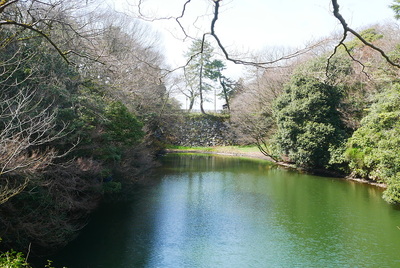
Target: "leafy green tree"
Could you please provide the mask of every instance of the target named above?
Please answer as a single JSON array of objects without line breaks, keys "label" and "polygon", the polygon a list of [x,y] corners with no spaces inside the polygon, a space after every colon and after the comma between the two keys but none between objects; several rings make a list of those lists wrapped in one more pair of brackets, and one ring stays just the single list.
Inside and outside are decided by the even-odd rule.
[{"label": "leafy green tree", "polygon": [[390,7],[395,13],[395,17],[396,19],[400,19],[400,0],[394,0],[394,1]]},{"label": "leafy green tree", "polygon": [[392,88],[378,95],[376,103],[371,106],[369,114],[362,120],[361,126],[353,135],[349,140],[345,154],[349,162],[349,166],[353,175],[386,183],[388,187],[384,194],[384,199],[391,203],[400,203],[400,121],[400,84],[395,84]]},{"label": "leafy green tree", "polygon": [[218,82],[222,89],[218,96],[224,99],[228,111],[230,111],[230,101],[235,91],[236,83],[236,82],[222,74],[223,70],[225,70],[226,67],[224,63],[220,60],[213,60],[212,64],[211,62],[211,67],[208,71],[208,77],[214,81],[218,81]]},{"label": "leafy green tree", "polygon": [[275,100],[274,110],[277,126],[276,140],[281,152],[297,165],[306,168],[326,168],[329,164],[332,152],[339,148],[345,137],[345,132],[337,108],[340,102],[341,92],[335,87],[319,82],[317,79],[296,74],[285,88],[283,94]]},{"label": "leafy green tree", "polygon": [[108,139],[112,141],[123,143],[121,144],[132,145],[137,144],[144,135],[141,129],[143,126],[139,120],[131,113],[128,111],[127,107],[120,102],[112,102],[106,107],[105,111],[105,115],[107,119],[106,126],[108,134]]},{"label": "leafy green tree", "polygon": [[212,82],[222,78],[221,72],[225,67],[222,61],[213,59],[213,48],[210,43],[205,40],[198,39],[194,41],[189,49],[185,54],[189,61],[188,65],[185,69],[185,76],[188,89],[186,94],[184,93],[189,99],[189,110],[191,110],[197,97],[200,97],[200,108],[203,114],[204,110],[205,94],[212,89]]}]

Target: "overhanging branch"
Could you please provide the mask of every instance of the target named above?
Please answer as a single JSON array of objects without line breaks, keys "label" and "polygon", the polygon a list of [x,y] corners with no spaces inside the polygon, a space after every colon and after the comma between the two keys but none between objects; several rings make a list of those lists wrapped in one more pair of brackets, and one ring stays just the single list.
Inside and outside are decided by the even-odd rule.
[{"label": "overhanging branch", "polygon": [[349,55],[351,55],[350,54],[347,48],[344,43],[345,40],[349,32],[359,39],[363,44],[380,53],[383,58],[391,65],[395,67],[400,68],[400,64],[398,64],[392,61],[386,54],[383,50],[371,43],[366,40],[361,35],[351,28],[350,28],[345,20],[339,11],[339,5],[337,0],[331,0],[333,8],[333,12],[334,16],[338,19],[341,24],[343,28],[343,37],[335,48],[333,54],[329,57],[328,62],[329,65],[329,61],[336,52],[338,48],[338,47],[343,46]]},{"label": "overhanging branch", "polygon": [[65,53],[61,51],[61,50],[53,41],[48,35],[39,29],[36,28],[31,24],[20,23],[16,21],[10,20],[3,20],[5,21],[0,21],[0,26],[3,25],[13,25],[18,26],[23,28],[28,29],[39,34],[41,36],[45,38],[61,56],[69,65],[71,63],[66,56],[69,52]]},{"label": "overhanging branch", "polygon": [[186,38],[190,38],[180,21],[184,16],[186,11],[187,6],[191,1],[192,0],[187,0],[184,4],[180,15],[178,17],[168,16],[170,17],[154,18],[149,18],[143,14],[142,9],[142,0],[139,0],[139,2],[137,6],[138,7],[138,11],[140,18],[146,21],[152,22],[160,20],[175,20],[180,28],[184,35],[184,41]]},{"label": "overhanging branch", "polygon": [[213,0],[214,4],[214,14],[213,18],[211,22],[211,30],[210,35],[213,36],[224,55],[227,60],[237,64],[255,66],[264,68],[273,64],[277,63],[281,61],[288,60],[292,59],[308,52],[316,47],[321,43],[318,43],[304,49],[298,50],[294,52],[281,57],[275,59],[275,60],[259,62],[236,59],[231,57],[222,43],[215,30],[217,20],[218,20],[220,5],[221,0]]}]

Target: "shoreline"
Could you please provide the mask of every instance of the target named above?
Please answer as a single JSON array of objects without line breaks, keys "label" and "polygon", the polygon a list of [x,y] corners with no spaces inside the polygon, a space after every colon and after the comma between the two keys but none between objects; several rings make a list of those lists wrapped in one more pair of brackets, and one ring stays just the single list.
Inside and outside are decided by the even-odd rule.
[{"label": "shoreline", "polygon": [[[277,162],[266,156],[260,152],[240,152],[210,151],[206,151],[193,149],[193,150],[169,149],[165,149],[165,153],[190,153],[209,154],[226,156],[237,157],[244,157],[263,160],[268,161],[274,163],[279,166],[292,169],[295,169],[299,171],[303,171],[312,174],[312,172],[304,170],[305,169],[298,168],[291,164],[283,162]],[[342,176],[336,175],[338,176],[330,176],[340,179],[357,182],[358,183],[366,184],[377,187],[386,189],[387,185],[383,183],[379,183],[375,181],[359,178],[348,176]],[[323,176],[327,176],[326,174]]]}]

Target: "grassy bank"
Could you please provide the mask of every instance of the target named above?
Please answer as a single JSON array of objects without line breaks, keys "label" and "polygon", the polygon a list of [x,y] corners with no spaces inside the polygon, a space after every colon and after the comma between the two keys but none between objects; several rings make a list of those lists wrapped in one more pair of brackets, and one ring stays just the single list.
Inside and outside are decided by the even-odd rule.
[{"label": "grassy bank", "polygon": [[168,146],[167,149],[168,152],[184,152],[191,153],[189,152],[206,153],[210,153],[227,155],[236,156],[256,158],[270,160],[267,156],[263,155],[256,146],[226,146],[204,147],[193,147],[173,146]]}]

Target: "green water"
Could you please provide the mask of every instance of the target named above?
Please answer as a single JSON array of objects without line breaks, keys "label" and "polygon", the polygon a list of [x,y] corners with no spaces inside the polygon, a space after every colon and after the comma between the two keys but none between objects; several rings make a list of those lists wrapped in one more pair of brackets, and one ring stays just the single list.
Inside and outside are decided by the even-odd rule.
[{"label": "green water", "polygon": [[79,238],[57,256],[53,256],[57,267],[64,265],[70,268],[100,267],[115,268],[144,267],[281,267],[400,267],[400,216],[400,210],[384,202],[381,198],[382,189],[338,179],[313,176],[286,170],[261,161],[206,155],[168,155],[162,159],[163,164],[151,185],[137,189],[132,202],[105,206],[96,213],[90,223]]}]

